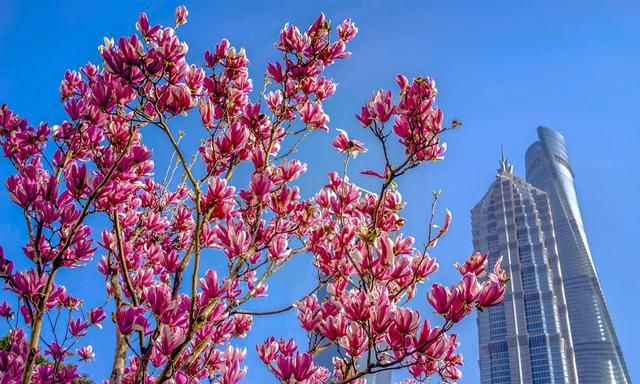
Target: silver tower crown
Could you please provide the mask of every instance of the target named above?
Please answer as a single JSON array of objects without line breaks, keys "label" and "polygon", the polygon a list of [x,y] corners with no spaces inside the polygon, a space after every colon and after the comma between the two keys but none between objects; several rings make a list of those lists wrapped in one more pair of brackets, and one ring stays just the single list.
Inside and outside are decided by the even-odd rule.
[{"label": "silver tower crown", "polygon": [[504,144],[502,147],[501,145],[501,160],[499,161],[500,167],[498,170],[499,173],[504,173],[513,174],[513,165],[509,163],[508,159],[505,154]]}]

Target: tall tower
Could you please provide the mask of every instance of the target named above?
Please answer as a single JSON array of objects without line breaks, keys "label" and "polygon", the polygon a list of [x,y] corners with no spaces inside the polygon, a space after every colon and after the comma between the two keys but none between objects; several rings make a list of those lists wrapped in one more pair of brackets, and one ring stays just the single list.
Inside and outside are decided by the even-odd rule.
[{"label": "tall tower", "polygon": [[592,259],[580,211],[574,184],[574,175],[571,167],[564,137],[553,130],[545,127],[539,127],[537,131],[539,140],[531,145],[526,153],[526,177],[528,181],[548,194],[551,207],[562,271],[579,379],[582,384],[631,384],[630,378],[616,336]]},{"label": "tall tower", "polygon": [[504,301],[499,305],[485,309],[477,317],[480,357],[481,384],[516,383],[556,383],[574,384],[578,382],[564,294],[549,201],[546,193],[513,175],[513,169],[503,154],[496,178],[484,196],[471,211],[474,250],[489,254],[489,265],[493,265],[499,257],[503,257],[503,266],[511,279],[507,284]]}]

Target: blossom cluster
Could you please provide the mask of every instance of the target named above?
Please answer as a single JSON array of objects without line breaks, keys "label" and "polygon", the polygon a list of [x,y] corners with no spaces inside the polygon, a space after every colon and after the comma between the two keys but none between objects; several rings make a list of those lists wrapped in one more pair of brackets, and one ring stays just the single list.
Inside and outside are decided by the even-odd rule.
[{"label": "blossom cluster", "polygon": [[[396,103],[390,91],[377,91],[356,118],[377,137],[386,158],[382,168],[363,172],[382,178],[379,193],[369,193],[352,184],[346,174],[329,173],[327,185],[307,199],[296,184],[308,165],[291,157],[303,139],[317,131],[328,132],[330,120],[323,107],[336,90],[336,83],[325,75],[326,68],[349,56],[347,46],[359,30],[349,18],[336,27],[322,14],[305,31],[286,23],[275,45],[281,58],[267,65],[263,93],[255,100],[247,55],[224,38],[204,55],[203,65],[187,62],[188,47],[176,31],[187,23],[188,10],[178,6],[173,28],[152,24],[143,12],[136,23],[137,34],[107,40],[98,48],[103,63],[66,71],[59,90],[67,119],[55,125],[43,123],[35,127],[3,105],[0,109],[0,145],[16,172],[5,181],[9,196],[24,213],[28,240],[22,249],[30,267],[15,271],[14,262],[19,256],[0,253],[0,276],[16,303],[0,302],[0,315],[11,323],[5,349],[0,350],[0,382],[42,382],[75,383],[83,379],[80,366],[96,358],[92,347],[83,342],[88,332],[99,332],[107,318],[115,324],[113,357],[109,378],[110,383],[190,383],[204,381],[234,384],[246,377],[246,352],[235,343],[252,329],[255,313],[246,309],[249,302],[267,297],[269,279],[296,255],[310,255],[320,277],[316,288],[289,307],[274,313],[296,308],[300,325],[309,335],[309,345],[302,347],[290,339],[272,337],[256,347],[260,358],[272,374],[283,383],[363,383],[366,373],[405,368],[418,380],[437,375],[446,380],[459,379],[462,357],[457,351],[457,336],[447,331],[472,311],[501,303],[507,278],[498,263],[485,280],[486,255],[474,254],[458,269],[463,277],[451,288],[434,284],[427,299],[444,323],[436,326],[407,304],[416,296],[417,287],[439,269],[430,251],[450,227],[450,213],[422,249],[416,249],[414,238],[402,236],[404,202],[394,180],[425,161],[443,159],[443,113],[435,105],[436,89],[432,79],[397,77],[400,92]],[[96,268],[104,278],[106,305],[89,308],[55,278],[61,269]],[[152,153],[142,139],[150,130],[161,136],[172,153],[164,179],[157,176]],[[368,148],[341,130],[332,145],[349,160]],[[340,351],[332,370],[316,365],[313,358],[332,346]],[[201,121],[187,133],[176,131],[171,121],[198,112]],[[224,256],[228,268],[203,268],[203,260],[213,254]],[[387,142],[393,132],[405,151],[397,163]],[[199,140],[197,150],[190,154],[181,143],[183,138]],[[101,216],[105,226],[88,223],[91,216]],[[248,170],[248,177],[235,177],[239,169]],[[46,322],[52,315],[67,321]],[[392,129],[384,126],[395,115]]]}]

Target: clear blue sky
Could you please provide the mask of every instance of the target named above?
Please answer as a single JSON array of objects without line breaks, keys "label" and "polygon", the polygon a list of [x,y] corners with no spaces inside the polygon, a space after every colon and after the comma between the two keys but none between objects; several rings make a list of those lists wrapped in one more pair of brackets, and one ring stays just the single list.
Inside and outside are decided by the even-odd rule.
[{"label": "clear blue sky", "polygon": [[[442,205],[454,211],[454,227],[435,253],[443,267],[437,278],[450,283],[454,277],[450,265],[471,252],[469,211],[494,178],[501,143],[505,145],[518,174],[523,175],[524,150],[536,139],[535,127],[542,124],[563,132],[568,142],[582,211],[596,266],[632,379],[640,380],[640,334],[636,325],[640,316],[637,239],[640,234],[640,114],[640,5],[632,0],[555,2],[469,1],[329,1],[314,2],[288,1],[247,3],[231,2],[189,2],[190,20],[181,33],[190,45],[189,61],[202,62],[202,53],[225,36],[235,45],[247,48],[254,80],[260,85],[266,62],[278,57],[272,45],[285,21],[307,25],[323,10],[334,22],[350,16],[360,26],[360,33],[350,48],[354,56],[332,68],[331,75],[339,84],[338,92],[324,107],[331,116],[331,128],[346,128],[352,135],[372,144],[353,116],[374,88],[392,86],[395,73],[434,76],[440,87],[439,101],[447,117],[462,120],[466,125],[448,136],[447,160],[435,166],[426,166],[399,183],[408,205],[406,232],[422,239],[431,189],[443,189]],[[172,23],[176,1],[82,2],[19,2],[4,0],[0,28],[0,101],[35,123],[43,120],[57,122],[64,117],[57,90],[65,69],[79,67],[87,61],[100,62],[96,48],[104,36],[115,37],[133,33],[138,13],[145,10],[153,22]],[[307,195],[324,184],[326,172],[341,165],[328,146],[335,133],[314,136],[304,148],[311,169],[301,184]],[[250,374],[247,382],[272,383],[256,360],[253,345],[269,334],[288,335],[295,327],[293,314],[286,314],[269,321],[260,320],[245,342],[249,351]],[[271,293],[275,304],[261,306],[273,308],[294,298],[312,284],[307,260],[301,259],[285,271],[287,278],[273,280]],[[25,235],[17,211],[3,190],[0,194],[0,243],[9,255],[17,255]],[[105,295],[94,263],[84,271],[72,271],[62,275],[72,291],[85,290],[89,302],[99,303]],[[466,362],[463,383],[478,383],[476,325],[471,317],[458,326]],[[96,379],[106,377],[113,346],[94,333],[91,339],[99,360],[84,368]],[[355,162],[356,169],[379,162],[378,154],[374,151]],[[0,161],[0,177],[4,180],[10,171],[6,161]],[[153,149],[160,165],[166,150],[160,145]],[[415,303],[425,313],[423,288]]]}]

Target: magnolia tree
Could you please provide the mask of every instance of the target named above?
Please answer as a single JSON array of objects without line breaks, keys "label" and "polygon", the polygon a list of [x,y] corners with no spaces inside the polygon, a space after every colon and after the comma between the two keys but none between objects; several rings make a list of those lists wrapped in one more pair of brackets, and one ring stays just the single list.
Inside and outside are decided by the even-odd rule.
[{"label": "magnolia tree", "polygon": [[[5,156],[16,170],[5,182],[11,199],[23,210],[28,239],[23,248],[25,269],[17,270],[12,261],[22,256],[0,253],[0,274],[9,300],[0,304],[0,314],[10,325],[0,351],[0,383],[75,383],[85,380],[79,366],[94,359],[92,347],[83,340],[106,320],[116,323],[114,334],[99,336],[116,347],[110,361],[109,383],[192,383],[202,381],[237,384],[246,374],[245,351],[233,345],[250,331],[255,317],[294,310],[309,341],[302,346],[277,334],[256,346],[260,360],[281,383],[364,383],[366,374],[405,368],[419,382],[435,377],[448,382],[459,379],[462,360],[453,326],[472,311],[501,303],[507,278],[498,264],[486,274],[487,256],[474,253],[458,269],[461,281],[450,287],[434,284],[426,298],[435,311],[424,315],[408,307],[417,290],[439,267],[429,252],[449,227],[451,217],[448,211],[441,226],[434,225],[436,194],[424,246],[416,248],[413,238],[401,236],[403,203],[395,180],[423,163],[441,159],[445,148],[440,135],[459,124],[443,127],[443,112],[435,106],[436,89],[433,79],[397,77],[397,96],[386,90],[377,91],[356,116],[362,127],[373,135],[385,162],[364,173],[379,180],[378,194],[363,192],[346,177],[346,162],[367,148],[341,131],[332,144],[345,159],[344,171],[329,174],[327,184],[306,200],[294,183],[306,170],[306,164],[290,158],[304,138],[317,131],[328,131],[329,118],[322,105],[334,92],[337,84],[322,75],[327,67],[349,55],[345,48],[358,30],[348,18],[334,29],[322,14],[305,32],[286,24],[275,46],[282,56],[267,66],[264,89],[254,97],[245,51],[234,49],[226,39],[204,54],[204,66],[186,62],[187,46],[175,31],[186,22],[187,9],[178,7],[174,28],[151,25],[144,13],[137,22],[137,34],[100,45],[102,65],[88,64],[78,71],[66,71],[59,90],[68,119],[54,126],[44,123],[34,127],[4,106],[0,110],[0,140]],[[263,313],[247,310],[248,303],[267,298],[269,279],[293,258],[311,255],[319,284],[290,306]],[[97,267],[105,281],[107,305],[85,309],[80,292],[70,292],[55,279],[60,270]],[[145,131],[158,131],[174,150],[167,172],[155,172],[150,150],[142,143]],[[173,121],[189,113],[200,113],[201,127],[192,127],[185,135],[200,145],[196,152],[188,154]],[[314,357],[328,348],[337,348],[332,370],[315,364]],[[214,251],[226,260],[226,268],[205,270],[201,264]],[[245,186],[233,178],[240,166],[251,175]],[[104,229],[87,224],[91,216],[103,217]],[[405,153],[392,153],[390,143],[397,140]]]}]

